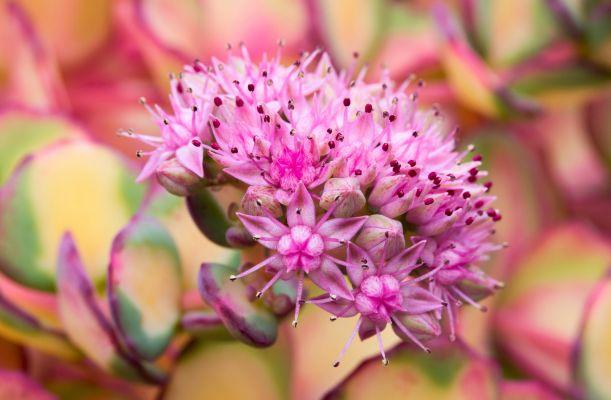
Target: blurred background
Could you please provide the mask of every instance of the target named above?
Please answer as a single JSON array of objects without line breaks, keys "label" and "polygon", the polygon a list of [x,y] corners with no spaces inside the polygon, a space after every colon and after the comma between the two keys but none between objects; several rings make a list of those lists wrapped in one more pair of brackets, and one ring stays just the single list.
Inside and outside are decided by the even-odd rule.
[{"label": "blurred background", "polygon": [[[604,0],[457,0],[442,2],[423,0],[13,0],[0,3],[0,205],[0,385],[0,399],[115,399],[278,398],[315,399],[325,396],[343,398],[551,399],[558,398],[611,399],[611,114],[611,2]],[[329,362],[350,331],[351,321],[330,326],[325,316],[306,310],[299,330],[281,328],[278,343],[265,351],[207,336],[191,344],[186,355],[180,345],[192,340],[181,331],[157,363],[172,371],[164,387],[133,382],[113,367],[113,336],[87,326],[86,310],[66,306],[55,292],[56,275],[41,259],[55,259],[61,231],[73,229],[103,312],[107,257],[113,237],[138,207],[144,189],[118,176],[141,162],[135,157],[140,144],[117,136],[119,127],[156,135],[157,129],[138,99],[168,105],[168,74],[197,59],[224,58],[228,46],[245,42],[254,58],[275,52],[281,39],[287,64],[302,52],[321,46],[339,67],[347,67],[355,57],[374,80],[385,65],[395,80],[424,80],[419,95],[424,105],[438,108],[447,120],[460,126],[460,145],[474,144],[492,178],[503,220],[498,226],[498,241],[510,243],[486,268],[507,284],[500,294],[486,301],[489,311],[463,310],[460,345],[446,354],[428,357],[401,347],[387,369],[367,359],[375,354],[375,343],[361,343],[350,352],[343,367],[333,370]],[[200,307],[195,283],[198,263],[231,258],[231,252],[206,242],[191,223],[178,200],[161,199],[157,214],[177,245],[183,277],[177,285],[182,312]],[[56,149],[67,138],[88,149]],[[117,184],[126,191],[117,199]]]}]

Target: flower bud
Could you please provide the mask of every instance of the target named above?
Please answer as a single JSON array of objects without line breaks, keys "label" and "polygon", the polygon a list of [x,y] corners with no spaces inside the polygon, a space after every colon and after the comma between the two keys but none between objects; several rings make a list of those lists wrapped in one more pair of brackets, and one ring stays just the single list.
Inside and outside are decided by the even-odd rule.
[{"label": "flower bud", "polygon": [[333,215],[337,217],[349,217],[353,215],[364,207],[366,201],[364,196],[360,189],[359,183],[357,179],[352,177],[344,178],[331,178],[326,183],[321,197],[320,206],[324,209],[328,209],[336,203]]},{"label": "flower bud", "polygon": [[225,237],[227,242],[230,246],[238,248],[246,247],[254,245],[255,241],[250,233],[242,226],[233,226],[226,230]]},{"label": "flower bud", "polygon": [[377,214],[369,217],[363,226],[360,233],[354,242],[368,252],[371,257],[376,261],[384,259],[390,259],[405,248],[405,241],[402,224],[399,221],[391,219],[382,215]]},{"label": "flower bud", "polygon": [[263,208],[267,209],[274,217],[281,217],[283,212],[282,211],[281,204],[274,198],[274,189],[270,187],[260,186],[249,186],[242,199],[241,206],[245,213],[256,216],[265,215]]},{"label": "flower bud", "polygon": [[161,163],[157,169],[156,174],[157,179],[160,185],[164,187],[169,192],[177,196],[185,196],[189,195],[191,189],[201,178],[181,165],[176,159],[172,158]]},{"label": "flower bud", "polygon": [[[397,318],[402,325],[417,338],[423,341],[427,341],[439,336],[441,333],[441,327],[438,320],[429,313],[423,313],[414,315],[402,314],[398,315]],[[413,341],[395,324],[393,324],[392,328],[399,337],[405,341],[409,342]]]}]

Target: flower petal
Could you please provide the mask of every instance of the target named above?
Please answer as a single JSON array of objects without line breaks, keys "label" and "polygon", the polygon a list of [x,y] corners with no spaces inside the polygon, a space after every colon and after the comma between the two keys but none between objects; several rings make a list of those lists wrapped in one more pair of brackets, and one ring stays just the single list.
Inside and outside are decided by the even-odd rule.
[{"label": "flower petal", "polygon": [[390,273],[392,274],[401,271],[401,277],[394,276],[398,279],[401,280],[407,276],[411,271],[417,267],[417,261],[423,249],[426,242],[423,240],[407,248],[390,260],[382,269],[382,273]]},{"label": "flower petal", "polygon": [[224,169],[224,172],[245,183],[249,185],[269,186],[269,184],[261,174],[261,171],[257,167],[250,163],[245,163],[240,165],[236,166],[229,167]]},{"label": "flower petal", "polygon": [[[363,217],[339,218],[332,219],[323,223],[320,227],[317,232],[325,238],[325,248],[328,250],[339,247],[342,243],[351,240],[361,228],[367,220],[368,216],[361,216]],[[327,240],[329,239],[335,239],[333,240]]]},{"label": "flower petal", "polygon": [[204,176],[203,164],[204,150],[203,146],[198,141],[199,145],[194,144],[193,142],[189,142],[189,144],[181,147],[176,151],[176,157],[181,164],[187,169],[191,171],[200,177]]},{"label": "flower petal", "polygon": [[431,293],[430,291],[415,285],[406,285],[400,288],[403,298],[402,305],[406,313],[410,315],[420,314],[435,310],[443,307],[443,301]]},{"label": "flower petal", "polygon": [[301,182],[295,192],[287,208],[287,221],[289,226],[302,225],[313,227],[316,223],[315,206],[312,198],[305,186]]},{"label": "flower petal", "polygon": [[320,267],[308,273],[308,275],[313,282],[318,286],[333,295],[339,296],[345,299],[351,300],[354,298],[350,288],[347,283],[344,276],[341,272],[336,264],[326,257],[323,259]]},{"label": "flower petal", "polygon": [[259,242],[267,248],[274,249],[277,247],[278,239],[283,235],[290,231],[286,227],[276,220],[267,217],[257,216],[253,216],[241,213],[235,213],[249,232],[253,235],[263,239]]},{"label": "flower petal", "polygon": [[347,253],[347,261],[349,265],[346,267],[349,279],[355,287],[360,285],[362,281],[365,277],[375,273],[376,267],[367,252],[352,243],[349,243]]}]

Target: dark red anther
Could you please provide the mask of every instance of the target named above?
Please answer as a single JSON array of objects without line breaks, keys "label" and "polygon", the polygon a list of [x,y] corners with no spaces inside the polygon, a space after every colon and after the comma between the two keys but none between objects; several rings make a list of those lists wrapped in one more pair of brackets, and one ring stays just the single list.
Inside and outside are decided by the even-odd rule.
[{"label": "dark red anther", "polygon": [[240,97],[236,97],[236,105],[237,107],[241,107],[244,106],[244,102]]},{"label": "dark red anther", "polygon": [[232,147],[231,149],[231,153],[235,154],[239,152],[238,151],[237,147]]},{"label": "dark red anther", "polygon": [[463,194],[463,198],[466,199],[468,199],[470,196],[471,198],[471,196],[470,192],[464,192]]},{"label": "dark red anther", "polygon": [[439,176],[437,177],[433,180],[433,181],[436,186],[440,186],[441,182],[441,178]]},{"label": "dark red anther", "polygon": [[215,97],[214,99],[214,103],[217,107],[222,105],[222,101],[219,97]]},{"label": "dark red anther", "polygon": [[477,176],[472,175],[467,178],[468,182],[473,183],[477,181]]},{"label": "dark red anther", "polygon": [[450,209],[446,209],[445,211],[445,215],[447,216],[451,216],[453,213],[454,212]]},{"label": "dark red anther", "polygon": [[428,179],[431,180],[435,180],[435,179],[437,176],[438,175],[434,172],[430,172],[428,175]]},{"label": "dark red anther", "polygon": [[485,188],[486,186],[487,191],[489,191],[493,185],[494,184],[490,181],[489,181],[485,183],[484,184]]},{"label": "dark red anther", "polygon": [[490,217],[494,217],[496,214],[496,212],[493,208],[489,208],[486,212],[486,214]]},{"label": "dark red anther", "polygon": [[219,143],[213,142],[212,141],[211,146],[214,150],[220,150],[220,146],[217,144]]},{"label": "dark red anther", "polygon": [[263,106],[262,105],[258,105],[257,108],[257,110],[259,114],[263,114],[264,112]]},{"label": "dark red anther", "polygon": [[410,169],[408,172],[408,174],[410,177],[414,177],[417,176],[418,172],[414,169]]},{"label": "dark red anther", "polygon": [[409,160],[408,163],[411,167],[414,167],[416,165],[416,161],[414,160]]},{"label": "dark red anther", "polygon": [[221,124],[219,120],[218,119],[214,119],[212,123],[214,128],[219,128]]},{"label": "dark red anther", "polygon": [[427,205],[429,205],[433,204],[434,200],[433,198],[427,198],[424,200],[424,204]]},{"label": "dark red anther", "polygon": [[264,122],[270,123],[269,122],[271,121],[271,117],[269,115],[265,115],[264,118]]},{"label": "dark red anther", "polygon": [[373,106],[369,103],[365,105],[365,109],[364,109],[366,113],[371,113],[373,110]]},{"label": "dark red anther", "polygon": [[337,133],[336,137],[335,137],[337,141],[341,141],[340,142],[344,140],[344,138],[343,134],[339,133]]},{"label": "dark red anther", "polygon": [[497,214],[491,218],[495,222],[497,222],[501,220],[502,218],[501,214]]},{"label": "dark red anther", "polygon": [[362,170],[358,169],[357,168],[354,172],[355,175],[358,176],[362,175]]},{"label": "dark red anther", "polygon": [[191,143],[196,147],[200,147],[201,146],[201,142],[197,139],[192,139]]},{"label": "dark red anther", "polygon": [[399,198],[405,197],[404,196],[405,194],[403,190],[399,189],[396,193]]},{"label": "dark red anther", "polygon": [[253,92],[255,89],[255,85],[251,83],[252,84],[248,84],[247,89],[251,92]]},{"label": "dark red anther", "polygon": [[455,191],[453,190],[447,190],[447,194],[450,196],[454,196],[455,195]]},{"label": "dark red anther", "polygon": [[182,94],[184,91],[184,89],[182,84],[179,80],[176,85],[176,90],[177,88],[178,93]]},{"label": "dark red anther", "polygon": [[472,168],[468,171],[470,175],[474,176],[478,174],[478,169],[474,167],[475,168]]},{"label": "dark red anther", "polygon": [[474,221],[475,220],[471,217],[468,217],[465,222],[466,225],[471,225]]},{"label": "dark red anther", "polygon": [[396,120],[396,116],[393,114],[389,116],[389,120],[390,122],[394,122]]},{"label": "dark red anther", "polygon": [[332,129],[330,128],[328,128],[327,131],[328,134],[331,134],[332,133]]},{"label": "dark red anther", "polygon": [[346,107],[350,106],[351,102],[350,98],[344,98],[343,101],[343,105]]},{"label": "dark red anther", "polygon": [[389,143],[384,143],[382,146],[382,150],[386,152],[387,151],[389,150]]},{"label": "dark red anther", "polygon": [[416,193],[415,194],[416,197],[420,197],[422,193],[422,189],[417,189]]},{"label": "dark red anther", "polygon": [[334,149],[335,147],[335,143],[334,141],[330,141],[329,140],[328,145],[330,149]]},{"label": "dark red anther", "polygon": [[482,200],[478,200],[474,205],[475,208],[480,208],[484,205],[484,201]]},{"label": "dark red anther", "polygon": [[418,131],[413,131],[412,134],[413,137],[418,137],[419,133]]},{"label": "dark red anther", "polygon": [[393,166],[393,172],[398,174],[399,173],[401,169],[401,165],[397,163],[397,164]]},{"label": "dark red anther", "polygon": [[400,164],[399,163],[397,160],[391,160],[390,162],[390,166],[393,167]]},{"label": "dark red anther", "polygon": [[472,159],[474,161],[480,161],[482,160],[482,156],[478,154],[479,155],[475,155]]}]

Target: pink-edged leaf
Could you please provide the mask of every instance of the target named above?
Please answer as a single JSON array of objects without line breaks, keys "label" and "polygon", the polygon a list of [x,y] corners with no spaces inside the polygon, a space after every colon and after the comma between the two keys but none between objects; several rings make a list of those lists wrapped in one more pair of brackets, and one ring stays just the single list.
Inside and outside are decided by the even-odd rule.
[{"label": "pink-edged leaf", "polygon": [[289,226],[302,225],[313,227],[316,223],[315,206],[312,198],[306,187],[301,183],[300,183],[287,207],[287,221]]},{"label": "pink-edged leaf", "polygon": [[325,248],[328,250],[336,248],[340,246],[344,243],[352,239],[358,232],[367,220],[368,216],[361,216],[363,217],[337,218],[331,219],[323,223],[319,228],[317,232],[325,238]]},{"label": "pink-edged leaf", "polygon": [[318,286],[331,294],[350,300],[352,300],[353,296],[350,288],[347,283],[345,278],[335,263],[326,257],[322,261],[320,267],[308,273],[308,275],[313,282]]},{"label": "pink-edged leaf", "polygon": [[31,400],[57,400],[58,398],[45,390],[42,385],[37,382],[24,373],[14,371],[0,370],[0,399]]},{"label": "pink-edged leaf", "polygon": [[105,312],[98,300],[93,286],[85,271],[71,234],[67,232],[62,238],[59,249],[57,278],[58,282],[58,299],[60,315],[67,334],[74,344],[80,348],[95,364],[107,371],[122,377],[130,379],[138,379],[157,383],[162,382],[165,378],[161,372],[151,365],[143,363],[124,350]]}]

